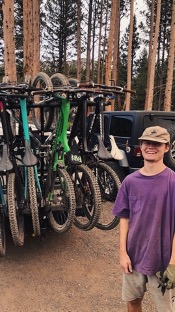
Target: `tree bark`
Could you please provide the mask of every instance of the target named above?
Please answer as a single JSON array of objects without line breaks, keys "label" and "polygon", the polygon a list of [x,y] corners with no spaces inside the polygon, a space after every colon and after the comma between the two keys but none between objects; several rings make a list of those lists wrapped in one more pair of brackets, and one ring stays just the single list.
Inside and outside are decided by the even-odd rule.
[{"label": "tree bark", "polygon": [[32,75],[33,77],[39,72],[40,68],[40,0],[33,0],[33,70]]},{"label": "tree bark", "polygon": [[110,29],[108,39],[108,47],[106,59],[106,74],[105,83],[106,85],[110,85],[111,83],[111,73],[112,61],[113,55],[114,37],[115,29],[116,15],[117,9],[116,11],[117,6],[117,2],[116,0],[112,0],[111,11],[110,25]]},{"label": "tree bark", "polygon": [[77,78],[81,83],[81,0],[77,0]]},{"label": "tree bark", "polygon": [[104,83],[105,83],[105,77],[104,79],[105,73],[106,57],[106,52],[107,38],[107,34],[108,18],[108,14],[109,0],[107,0],[105,11],[106,11],[105,16],[105,25],[104,34],[103,49],[102,55],[101,70],[101,82]]},{"label": "tree bark", "polygon": [[152,110],[153,102],[154,86],[155,68],[156,56],[158,39],[159,31],[160,20],[161,4],[161,0],[158,0],[157,3],[156,23],[155,28],[155,32],[154,36],[152,52],[150,56],[150,70],[148,80],[148,85],[146,99],[147,103],[146,101],[147,110]]},{"label": "tree bark", "polygon": [[[119,50],[119,44],[120,26],[120,0],[116,0],[117,3],[116,8],[116,19],[115,23],[114,40],[114,45],[113,60],[113,64],[112,77],[112,81],[116,86],[118,83],[118,68]],[[119,96],[117,96],[116,99],[112,100],[111,103],[111,110],[115,110],[115,102],[118,102],[119,100]]]},{"label": "tree bark", "polygon": [[168,61],[167,77],[166,84],[165,93],[164,106],[164,110],[167,111],[171,111],[171,102],[172,92],[173,74],[174,66],[175,48],[175,0],[173,0],[172,13],[171,29],[170,42],[169,54]]},{"label": "tree bark", "polygon": [[[130,21],[129,34],[128,51],[128,56],[127,73],[127,89],[131,90],[131,84],[132,62],[132,47],[133,33],[134,11],[134,0],[130,0]],[[126,93],[125,104],[125,110],[130,110],[130,99],[131,95],[128,91],[128,93]]]},{"label": "tree bark", "polygon": [[155,2],[156,1],[152,0],[151,7],[151,12],[150,23],[150,27],[149,44],[149,49],[148,60],[148,64],[147,81],[146,93],[145,104],[145,110],[147,110],[148,106],[148,92],[150,80],[150,74],[151,62],[151,58],[153,46],[153,40],[154,24],[154,8]]},{"label": "tree bark", "polygon": [[97,83],[99,84],[101,81],[101,74],[100,76],[101,68],[101,46],[102,32],[102,28],[103,12],[103,0],[101,0],[100,10],[101,14],[100,13],[99,28],[99,33],[98,48],[98,58],[97,73]]},{"label": "tree bark", "polygon": [[91,46],[91,35],[92,13],[92,6],[93,0],[90,0],[89,4],[89,8],[88,25],[88,30],[87,47],[87,52],[86,69],[86,81],[89,81],[90,79],[90,64],[91,66],[90,62]]},{"label": "tree bark", "polygon": [[39,9],[40,7],[39,0],[23,0],[23,49],[24,57],[23,72],[25,81],[27,82],[35,76],[40,69],[40,43],[39,22]]},{"label": "tree bark", "polygon": [[3,16],[3,29],[4,49],[4,59],[5,75],[4,82],[10,82],[15,84],[17,81],[16,65],[15,50],[14,26],[14,0],[4,0],[2,4]]},{"label": "tree bark", "polygon": [[116,0],[116,19],[115,23],[114,40],[114,45],[113,62],[112,79],[113,80],[115,84],[117,84],[118,78],[118,63],[119,47],[119,43],[120,25],[120,0]]}]

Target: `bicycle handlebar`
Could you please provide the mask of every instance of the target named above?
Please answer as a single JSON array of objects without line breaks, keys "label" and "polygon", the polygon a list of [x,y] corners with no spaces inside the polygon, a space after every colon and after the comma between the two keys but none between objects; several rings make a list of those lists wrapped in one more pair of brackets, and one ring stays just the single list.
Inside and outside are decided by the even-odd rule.
[{"label": "bicycle handlebar", "polygon": [[[41,90],[32,92],[32,95],[47,94],[61,93],[66,94],[84,93],[99,94],[108,95],[119,94],[123,94],[124,92],[125,91],[121,88],[117,90],[118,89],[111,89],[109,86],[109,89],[104,89],[90,88],[86,89],[88,88],[71,87],[67,88],[63,87],[59,87],[61,88],[58,88],[50,90]],[[132,91],[130,92],[134,93],[136,92]],[[128,90],[127,92],[129,92]]]},{"label": "bicycle handlebar", "polygon": [[4,97],[9,99],[16,98],[20,99],[21,97],[21,99],[28,98],[28,95],[27,94],[23,94],[11,93],[0,93],[0,97],[4,98]]},{"label": "bicycle handlebar", "polygon": [[126,92],[135,94],[136,92],[135,90],[131,90],[124,88],[120,86],[111,86],[100,84],[96,84],[92,82],[88,82],[90,83],[79,83],[78,82],[77,87],[92,88],[96,88],[107,89],[115,91],[113,90],[115,90],[119,92],[119,93]]},{"label": "bicycle handlebar", "polygon": [[[30,93],[34,91],[40,91],[38,90],[42,91],[43,90],[42,88],[38,88],[24,84],[19,85],[17,86],[6,84],[0,84],[0,91],[21,91],[22,94],[26,93]],[[15,93],[10,94],[12,95]]]}]

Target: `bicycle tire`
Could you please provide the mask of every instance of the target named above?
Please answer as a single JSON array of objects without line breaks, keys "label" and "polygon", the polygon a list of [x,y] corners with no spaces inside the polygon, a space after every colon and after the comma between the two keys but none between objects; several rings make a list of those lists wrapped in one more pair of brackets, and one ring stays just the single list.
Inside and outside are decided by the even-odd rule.
[{"label": "bicycle tire", "polygon": [[34,167],[29,167],[27,168],[28,174],[28,179],[29,197],[29,204],[31,212],[33,229],[33,232],[35,236],[39,236],[41,233],[40,229],[39,214],[38,204],[37,199],[37,195],[35,178],[34,171]]},{"label": "bicycle tire", "polygon": [[[56,173],[54,183],[52,180],[52,198],[53,200],[49,202],[49,207],[48,205],[49,210],[48,215],[47,215],[49,223],[54,230],[59,233],[64,233],[68,231],[72,226],[75,217],[76,203],[74,188],[73,184],[69,175],[65,169],[58,168]],[[56,201],[55,203],[55,199],[56,197]]]},{"label": "bicycle tire", "polygon": [[17,181],[15,181],[15,173],[11,173],[8,175],[7,190],[7,201],[9,220],[11,233],[13,241],[16,246],[23,246],[24,242],[24,216],[23,216],[20,208],[21,204],[17,194],[16,189]]},{"label": "bicycle tire", "polygon": [[107,162],[106,164],[112,168],[118,177],[121,182],[123,181],[127,174],[125,173],[123,169],[119,164],[118,162],[114,161],[110,160],[112,161],[107,161]]},{"label": "bicycle tire", "polygon": [[61,86],[70,86],[69,80],[67,78],[64,74],[60,73],[56,73],[52,75],[51,78],[52,83],[53,87],[53,88],[57,88]]},{"label": "bicycle tire", "polygon": [[[31,84],[33,87],[37,87],[45,89],[52,90],[53,88],[52,82],[50,78],[47,74],[43,72],[39,72],[34,78]],[[49,107],[49,106],[43,108],[44,112],[44,129],[45,131],[49,130],[52,124],[54,117],[54,107]],[[38,130],[41,130],[40,109],[38,108],[33,108],[31,109],[33,122],[35,126]],[[33,96],[33,99],[34,103],[38,103],[40,100],[44,100],[47,96],[48,99],[48,95],[35,95],[37,96]]]},{"label": "bicycle tire", "polygon": [[70,85],[73,87],[77,87],[77,86],[79,82],[79,80],[75,78],[69,78],[68,80]]},{"label": "bicycle tire", "polygon": [[[67,78],[64,74],[60,73],[56,73],[51,76],[51,80],[52,82],[53,88],[58,88],[62,86],[70,86],[69,82]],[[57,122],[58,118],[60,109],[60,107],[55,107],[54,110],[53,126],[55,129]]]},{"label": "bicycle tire", "polygon": [[95,174],[96,168],[97,170],[98,182],[101,194],[101,199],[102,201],[100,217],[98,222],[96,225],[97,228],[103,230],[110,230],[114,228],[118,225],[120,219],[113,215],[112,216],[112,212],[113,204],[117,195],[118,190],[121,186],[121,182],[119,178],[115,172],[110,166],[105,163],[101,162],[97,164],[93,163],[89,165],[91,169]]},{"label": "bicycle tire", "polygon": [[1,210],[0,215],[0,255],[1,257],[5,256],[6,252],[6,238],[5,223],[5,216],[3,212]]},{"label": "bicycle tire", "polygon": [[100,190],[96,178],[91,170],[86,166],[86,165],[82,164],[77,166],[73,166],[68,169],[68,171],[71,176],[74,186],[75,193],[76,199],[76,210],[74,222],[75,226],[80,229],[86,231],[90,230],[95,227],[98,221],[100,216],[100,211],[101,201]]}]

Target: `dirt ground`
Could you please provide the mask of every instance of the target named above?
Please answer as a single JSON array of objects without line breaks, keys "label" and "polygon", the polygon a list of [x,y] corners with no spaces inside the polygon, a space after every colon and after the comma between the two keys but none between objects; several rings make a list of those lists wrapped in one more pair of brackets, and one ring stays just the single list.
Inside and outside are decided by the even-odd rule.
[{"label": "dirt ground", "polygon": [[[7,228],[7,251],[6,256],[0,259],[0,311],[3,312],[95,312],[122,312],[126,311],[126,306],[121,299],[121,273],[118,261],[118,227],[110,231],[102,231],[95,228],[88,232],[84,232],[78,229],[73,226],[71,230],[65,234],[60,235],[54,232],[49,228],[43,231],[41,238],[33,237],[29,226],[26,232],[25,243],[23,247],[15,247]],[[155,311],[148,292],[147,291],[143,304],[143,311],[151,312]]]}]

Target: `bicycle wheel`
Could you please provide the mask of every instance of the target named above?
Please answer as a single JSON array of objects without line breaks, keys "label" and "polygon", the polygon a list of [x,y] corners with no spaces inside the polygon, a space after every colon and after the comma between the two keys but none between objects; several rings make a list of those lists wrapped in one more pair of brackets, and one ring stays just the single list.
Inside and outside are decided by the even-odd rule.
[{"label": "bicycle wheel", "polygon": [[0,215],[0,256],[5,256],[6,252],[6,239],[5,224],[5,216],[3,212],[1,210]]},{"label": "bicycle wheel", "polygon": [[117,216],[112,215],[112,210],[117,193],[121,185],[121,181],[120,180],[112,168],[106,164],[102,162],[100,162],[97,164],[93,163],[89,165],[89,166],[94,173],[98,178],[98,183],[100,188],[101,194],[101,198],[102,202],[101,209],[100,218],[97,224],[96,223],[96,227],[102,230],[110,230],[117,226],[119,222],[119,218],[115,217]]},{"label": "bicycle wheel", "polygon": [[[52,90],[53,87],[52,82],[50,78],[46,73],[40,72],[34,77],[34,78],[31,85],[34,87],[38,88],[42,88],[44,90]],[[44,124],[43,126],[44,130],[49,130],[53,121],[54,115],[54,107],[49,107],[49,105],[46,107],[41,108],[44,110]],[[32,110],[31,108],[33,122],[35,126],[38,130],[41,130],[41,119],[40,108],[33,108]],[[33,98],[34,104],[36,104],[40,102],[41,101],[45,101],[43,100],[48,99],[48,95],[43,95],[34,95]]]},{"label": "bicycle wheel", "polygon": [[[56,73],[51,76],[51,80],[52,82],[53,88],[58,88],[62,86],[70,86],[69,82],[67,78],[64,74],[58,73]],[[53,125],[54,129],[57,123],[58,118],[60,109],[60,107],[55,107],[54,112],[54,113]],[[61,93],[60,95],[62,95]]]},{"label": "bicycle wheel", "polygon": [[99,219],[100,213],[101,198],[98,184],[96,178],[90,169],[85,165],[81,164],[81,165],[69,167],[68,171],[71,176],[74,186],[75,193],[76,199],[76,211],[75,218],[74,222],[75,226],[83,230],[91,230],[97,223]]},{"label": "bicycle wheel", "polygon": [[79,82],[79,80],[75,78],[69,78],[68,80],[70,85],[73,87],[77,87],[77,86]]},{"label": "bicycle wheel", "polygon": [[51,179],[52,186],[52,190],[49,192],[47,200],[48,218],[48,220],[51,226],[56,232],[60,233],[64,233],[68,231],[72,225],[74,220],[75,215],[76,203],[74,189],[73,184],[69,175],[65,169],[60,169],[60,168],[56,170],[58,171],[57,172],[53,172]]},{"label": "bicycle wheel", "polygon": [[62,86],[70,86],[69,80],[67,78],[64,74],[58,73],[56,73],[52,75],[51,78],[52,83],[54,88],[58,88]]},{"label": "bicycle wheel", "polygon": [[35,182],[34,167],[29,167],[27,168],[28,174],[28,179],[29,197],[29,204],[31,212],[32,217],[33,231],[36,236],[39,236],[40,234],[40,229],[39,214],[37,198],[36,184]]},{"label": "bicycle wheel", "polygon": [[18,193],[16,189],[18,186],[17,180],[15,178],[15,173],[11,173],[8,175],[7,188],[7,202],[9,218],[10,228],[13,240],[15,245],[18,246],[22,246],[24,243],[24,217],[22,214],[21,209],[21,205],[20,201],[18,197]]}]

